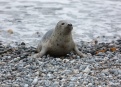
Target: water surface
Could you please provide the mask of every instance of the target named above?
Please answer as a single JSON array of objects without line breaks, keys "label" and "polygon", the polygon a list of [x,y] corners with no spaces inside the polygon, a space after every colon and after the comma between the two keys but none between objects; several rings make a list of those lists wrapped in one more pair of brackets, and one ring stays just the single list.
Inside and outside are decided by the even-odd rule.
[{"label": "water surface", "polygon": [[[6,43],[22,42],[23,41],[30,45],[34,46],[36,45],[38,41],[47,30],[54,28],[57,22],[62,19],[71,21],[74,27],[73,33],[74,39],[77,43],[81,40],[86,41],[90,41],[95,38],[99,36],[105,36],[109,37],[105,40],[113,39],[114,36],[121,36],[121,1],[119,0],[70,0],[0,0],[0,40]],[[8,34],[6,31],[9,29],[13,30],[14,34]]]}]

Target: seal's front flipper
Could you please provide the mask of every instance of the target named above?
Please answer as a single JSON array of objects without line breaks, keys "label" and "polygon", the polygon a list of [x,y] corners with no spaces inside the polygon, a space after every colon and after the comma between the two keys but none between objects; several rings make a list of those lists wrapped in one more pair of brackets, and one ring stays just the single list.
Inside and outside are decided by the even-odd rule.
[{"label": "seal's front flipper", "polygon": [[78,50],[77,46],[75,46],[74,49],[74,53],[75,53],[81,57],[86,57],[86,55],[82,53],[82,52]]},{"label": "seal's front flipper", "polygon": [[40,58],[44,55],[46,54],[47,50],[47,48],[43,47],[42,46],[42,50],[38,53],[32,56],[34,58]]}]

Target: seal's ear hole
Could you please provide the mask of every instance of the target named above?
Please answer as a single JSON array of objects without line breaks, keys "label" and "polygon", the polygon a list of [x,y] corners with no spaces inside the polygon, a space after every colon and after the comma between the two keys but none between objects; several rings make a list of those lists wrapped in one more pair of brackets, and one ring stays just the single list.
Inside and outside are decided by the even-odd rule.
[{"label": "seal's ear hole", "polygon": [[64,23],[60,24],[62,25],[66,24]]}]

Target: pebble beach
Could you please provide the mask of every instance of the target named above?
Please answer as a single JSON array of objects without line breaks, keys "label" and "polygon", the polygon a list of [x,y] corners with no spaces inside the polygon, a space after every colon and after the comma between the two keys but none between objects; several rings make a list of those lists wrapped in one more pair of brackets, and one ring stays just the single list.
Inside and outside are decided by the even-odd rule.
[{"label": "pebble beach", "polygon": [[26,47],[26,44],[23,42],[17,46],[15,47],[7,46],[6,48],[1,42],[0,45],[0,87],[120,87],[121,83],[121,39],[108,43],[99,43],[96,41],[93,43],[89,43],[82,41],[80,43],[79,49],[88,56],[85,58],[80,58],[78,55],[71,53],[66,56],[62,57],[52,57],[48,55],[46,55],[41,58],[33,58],[30,56],[36,53],[36,49],[33,47]]}]

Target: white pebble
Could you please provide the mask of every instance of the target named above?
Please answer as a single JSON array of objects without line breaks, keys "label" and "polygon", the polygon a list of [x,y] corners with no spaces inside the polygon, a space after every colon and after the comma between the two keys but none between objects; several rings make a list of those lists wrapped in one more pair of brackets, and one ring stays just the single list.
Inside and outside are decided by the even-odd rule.
[{"label": "white pebble", "polygon": [[63,62],[69,62],[69,59],[63,59]]},{"label": "white pebble", "polygon": [[77,56],[78,59],[80,59],[80,56]]},{"label": "white pebble", "polygon": [[62,61],[62,59],[58,58],[55,59],[58,61]]},{"label": "white pebble", "polygon": [[85,69],[84,71],[83,69],[83,72],[88,73],[90,72],[90,69],[88,65]]},{"label": "white pebble", "polygon": [[29,87],[29,85],[27,84],[25,84],[24,87]]},{"label": "white pebble", "polygon": [[38,80],[38,77],[39,76],[35,77],[32,83],[33,85],[37,84]]},{"label": "white pebble", "polygon": [[8,56],[8,59],[12,58],[10,57],[12,56]]},{"label": "white pebble", "polygon": [[20,57],[16,57],[18,58],[14,58],[14,62],[18,62],[16,61],[20,60]]},{"label": "white pebble", "polygon": [[34,73],[36,74],[35,75],[39,76],[39,71],[38,71]]},{"label": "white pebble", "polygon": [[19,85],[18,84],[14,84],[11,86],[15,87],[19,87]]},{"label": "white pebble", "polygon": [[88,86],[92,86],[94,84],[90,83],[89,82]]},{"label": "white pebble", "polygon": [[79,70],[78,69],[74,69],[73,72],[77,74],[78,72],[79,74]]}]

